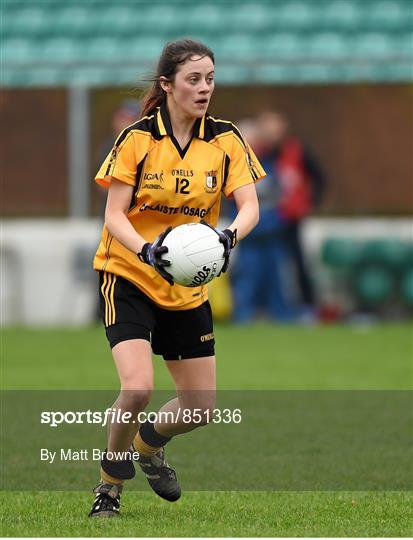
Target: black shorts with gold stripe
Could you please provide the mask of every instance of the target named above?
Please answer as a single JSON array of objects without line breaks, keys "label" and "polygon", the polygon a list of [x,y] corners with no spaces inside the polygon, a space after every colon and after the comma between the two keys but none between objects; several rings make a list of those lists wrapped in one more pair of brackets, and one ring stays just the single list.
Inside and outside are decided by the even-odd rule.
[{"label": "black shorts with gold stripe", "polygon": [[215,355],[214,347],[215,343],[214,337],[211,308],[208,300],[195,309],[174,311],[162,309],[133,284],[124,278],[101,270],[100,275],[100,309],[108,340],[112,348],[120,342],[135,339],[144,339],[150,342],[154,353],[162,356],[166,360],[177,360]]}]

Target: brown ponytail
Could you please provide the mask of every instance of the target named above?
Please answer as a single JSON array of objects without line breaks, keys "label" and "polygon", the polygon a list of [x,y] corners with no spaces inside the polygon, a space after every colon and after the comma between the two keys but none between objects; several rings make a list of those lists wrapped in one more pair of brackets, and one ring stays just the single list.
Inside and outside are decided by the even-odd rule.
[{"label": "brown ponytail", "polygon": [[163,103],[165,97],[165,93],[160,85],[159,79],[153,81],[152,85],[149,89],[145,94],[143,98],[142,108],[141,113],[141,117],[145,116],[154,109],[159,106]]},{"label": "brown ponytail", "polygon": [[214,64],[214,54],[210,48],[198,41],[186,39],[166,43],[157,65],[156,74],[152,81],[152,85],[146,93],[143,98],[141,117],[145,116],[152,112],[155,108],[163,104],[166,98],[166,95],[160,84],[160,76],[165,77],[168,81],[173,82],[179,65],[184,64],[187,60],[193,56],[209,57]]}]

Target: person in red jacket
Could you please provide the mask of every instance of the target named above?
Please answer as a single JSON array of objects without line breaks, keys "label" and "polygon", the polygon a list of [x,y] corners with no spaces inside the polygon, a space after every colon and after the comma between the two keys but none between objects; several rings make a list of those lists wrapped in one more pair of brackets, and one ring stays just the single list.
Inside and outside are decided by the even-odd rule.
[{"label": "person in red jacket", "polygon": [[290,261],[297,278],[297,289],[300,295],[299,302],[309,309],[314,308],[315,298],[312,282],[306,263],[302,243],[301,234],[302,222],[320,205],[325,189],[326,181],[325,176],[317,160],[300,139],[290,134],[288,117],[281,112],[269,110],[261,113],[257,119],[257,127],[260,133],[261,151],[260,156],[263,164],[277,186],[278,194],[274,206],[282,222],[282,236]]}]

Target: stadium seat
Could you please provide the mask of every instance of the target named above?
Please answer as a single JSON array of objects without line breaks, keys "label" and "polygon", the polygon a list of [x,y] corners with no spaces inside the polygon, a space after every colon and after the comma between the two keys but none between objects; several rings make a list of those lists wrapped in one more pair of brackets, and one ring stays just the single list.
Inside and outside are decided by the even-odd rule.
[{"label": "stadium seat", "polygon": [[150,63],[155,69],[155,64],[161,53],[164,45],[164,40],[155,35],[151,37],[138,37],[130,41],[127,47],[128,51],[125,51],[125,57],[131,58],[134,62],[141,61],[145,63]]},{"label": "stadium seat", "polygon": [[3,72],[2,79],[2,84],[6,86],[17,87],[34,86],[33,82],[31,78],[31,73],[26,70],[21,70],[12,69],[14,70],[9,70],[4,74]]},{"label": "stadium seat", "polygon": [[261,81],[267,83],[278,83],[286,80],[290,80],[291,74],[291,68],[285,65],[265,65],[263,66],[258,66],[254,69],[252,77],[254,81]]},{"label": "stadium seat", "polygon": [[287,81],[293,83],[305,83],[311,81],[327,82],[331,80],[331,67],[324,64],[307,63],[305,66],[300,63],[293,63],[287,62],[282,65],[266,65],[256,66],[254,69],[254,80],[267,83],[282,83]]},{"label": "stadium seat", "polygon": [[37,53],[37,48],[35,44],[24,38],[19,37],[15,38],[5,39],[1,45],[1,58],[3,67],[5,63],[17,64],[22,63],[29,63],[34,61],[38,58]]},{"label": "stadium seat", "polygon": [[230,85],[234,80],[241,84],[242,83],[251,83],[252,79],[251,71],[247,66],[243,65],[238,65],[230,64],[226,65],[217,57],[219,61],[219,66],[216,72],[216,79],[219,84],[229,83]]},{"label": "stadium seat", "polygon": [[351,0],[333,0],[323,4],[319,14],[320,21],[319,24],[327,31],[352,31],[356,30],[362,26],[363,17],[362,6],[362,2]]},{"label": "stadium seat", "polygon": [[296,33],[280,33],[278,34],[268,35],[261,40],[257,40],[257,57],[260,57],[265,60],[275,60],[294,57],[302,57],[305,53],[305,36],[301,38]]},{"label": "stadium seat", "polygon": [[19,9],[9,9],[5,3],[5,8],[1,7],[3,11],[2,16],[2,33],[5,32],[14,36],[29,37],[47,34],[50,30],[51,23],[51,19],[53,11],[46,9],[41,6],[25,6]]},{"label": "stadium seat", "polygon": [[323,82],[328,82],[332,80],[339,80],[343,76],[340,71],[340,77],[335,74],[341,67],[328,65],[321,63],[307,63],[304,65],[294,66],[294,70],[291,70],[291,74],[289,78],[290,81],[297,81],[303,83],[314,81]]},{"label": "stadium seat", "polygon": [[346,238],[330,238],[325,241],[322,247],[322,253],[321,257],[324,264],[333,268],[340,269],[351,269],[359,262],[361,253],[361,244],[356,241],[357,240]]},{"label": "stadium seat", "polygon": [[230,19],[231,22],[231,26],[235,32],[246,32],[250,34],[257,32],[262,32],[264,29],[269,28],[270,22],[268,19],[268,14],[269,6],[257,3],[253,5],[249,4],[240,5],[234,10],[232,6],[226,9],[225,17],[220,17],[226,27]]},{"label": "stadium seat", "polygon": [[409,30],[411,31],[413,20],[413,12],[412,5],[410,0],[385,0],[381,1],[375,1],[372,5],[366,2],[364,6],[364,28],[367,29],[382,31],[400,31],[400,29]]},{"label": "stadium seat", "polygon": [[377,33],[363,33],[358,36],[356,36],[349,42],[353,45],[349,48],[349,53],[350,53],[359,58],[375,58],[380,59],[397,57],[398,53],[398,46],[397,39],[392,36],[384,35],[386,34],[375,32]]},{"label": "stadium seat", "polygon": [[87,4],[69,5],[67,6],[59,7],[53,20],[53,24],[50,28],[50,33],[55,35],[57,37],[61,37],[65,36],[72,37],[79,35],[93,35],[94,31],[95,9],[90,8],[89,11]]},{"label": "stadium seat", "polygon": [[317,18],[317,14],[310,2],[303,0],[299,1],[294,1],[278,3],[275,3],[274,10],[272,14],[272,20],[276,19],[278,26],[286,30],[291,30],[307,28],[311,27],[313,23]]},{"label": "stadium seat", "polygon": [[39,42],[39,54],[38,61],[56,63],[77,62],[84,60],[83,52],[83,48],[82,44],[72,38],[66,37],[58,38],[60,37],[56,37]]},{"label": "stadium seat", "polygon": [[[7,84],[11,86],[24,86],[39,87],[56,86],[62,84],[62,78],[57,70],[49,67],[50,68],[39,68],[35,70],[20,69],[11,71],[7,76],[8,77]],[[70,83],[70,79],[66,82]]]},{"label": "stadium seat", "polygon": [[406,262],[408,255],[407,245],[403,241],[396,239],[380,239],[376,240],[373,240],[366,243],[362,250],[361,256],[361,260],[366,263],[373,262],[388,266],[395,269],[401,268]]},{"label": "stadium seat", "polygon": [[[103,85],[108,82],[108,75],[110,71],[101,67],[88,67],[87,69],[78,67],[70,70],[70,78],[68,81],[68,83],[76,85],[85,85],[89,84],[96,85]],[[65,73],[61,75],[65,78]],[[112,76],[114,75],[112,72]]]},{"label": "stadium seat", "polygon": [[[131,68],[136,69],[137,65],[142,62],[146,64],[155,60],[158,58],[162,48],[162,43],[159,39],[153,38],[135,38],[128,36],[115,39],[109,36],[105,37],[100,35],[83,43],[84,49],[84,59],[91,63],[96,62],[100,63],[104,67],[111,64],[110,69],[113,71],[119,67],[124,67],[129,64]],[[115,76],[113,81],[116,82]],[[116,64],[120,62],[120,66]]]},{"label": "stadium seat", "polygon": [[390,271],[384,267],[378,266],[367,266],[360,269],[356,274],[354,283],[357,295],[362,302],[368,304],[373,304],[382,303],[390,299],[394,289],[394,279]]},{"label": "stadium seat", "polygon": [[[393,48],[396,55],[402,56],[407,59],[412,63],[413,50],[413,37],[411,32],[405,32],[397,37],[393,38]],[[413,27],[413,21],[412,23],[412,29]]]},{"label": "stadium seat", "polygon": [[[204,33],[213,35],[222,33],[228,22],[227,6],[222,6],[206,3],[201,3],[189,9],[187,9],[184,18],[184,22],[187,28],[191,29],[189,33],[202,31]],[[236,32],[237,28],[234,20],[233,27]]]},{"label": "stadium seat", "polygon": [[257,51],[254,42],[249,35],[241,34],[235,34],[223,38],[215,43],[215,51],[218,56],[224,60],[241,61],[250,61],[257,58]]},{"label": "stadium seat", "polygon": [[138,37],[140,32],[139,28],[141,27],[146,29],[146,34],[149,30],[151,37],[158,37],[172,31],[183,31],[188,28],[187,19],[191,12],[191,9],[186,10],[184,13],[177,7],[171,4],[161,4],[153,3],[146,6],[142,11],[141,15],[139,15],[140,7],[136,8],[138,12],[137,16],[138,22],[136,30],[136,34]]},{"label": "stadium seat", "polygon": [[380,63],[372,64],[367,63],[363,66],[359,66],[359,69],[355,70],[351,70],[353,76],[358,76],[358,80],[362,79],[366,80],[394,82],[399,82],[409,78],[412,74],[412,62],[407,58],[399,61],[396,60],[391,62],[389,61]]},{"label": "stadium seat", "polygon": [[138,4],[133,3],[127,4],[113,4],[95,14],[94,21],[94,32],[102,37],[106,37],[123,38],[132,35],[139,35],[146,24],[144,19],[145,11],[140,8]]},{"label": "stadium seat", "polygon": [[320,33],[310,36],[308,40],[308,54],[314,58],[340,58],[348,56],[348,46],[345,37],[337,33],[329,32],[327,33]]},{"label": "stadium seat", "polygon": [[123,59],[122,54],[124,44],[126,49],[127,39],[122,43],[110,36],[105,37],[100,35],[85,42],[83,42],[84,48],[84,59],[92,63],[96,62],[105,64],[111,62],[115,64]]}]

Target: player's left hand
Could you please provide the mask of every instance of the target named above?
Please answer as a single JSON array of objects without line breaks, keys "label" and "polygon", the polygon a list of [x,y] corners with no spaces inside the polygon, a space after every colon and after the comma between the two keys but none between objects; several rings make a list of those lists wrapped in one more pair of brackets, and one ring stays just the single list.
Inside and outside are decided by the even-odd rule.
[{"label": "player's left hand", "polygon": [[224,245],[224,255],[225,261],[221,271],[218,276],[227,271],[229,263],[229,259],[231,251],[235,246],[237,242],[237,228],[233,231],[229,229],[224,229],[226,230],[221,231],[215,228],[205,221],[201,219],[201,223],[211,228],[216,232],[219,237],[219,241]]},{"label": "player's left hand", "polygon": [[155,241],[151,243],[149,242],[145,243],[141,251],[138,256],[141,261],[153,267],[171,286],[174,285],[173,276],[164,269],[171,264],[170,261],[162,259],[162,255],[168,252],[167,246],[163,246],[162,244],[165,238],[173,228],[171,226],[161,233]]}]

